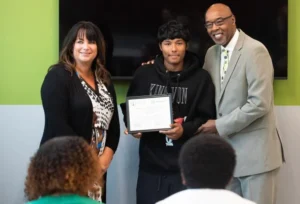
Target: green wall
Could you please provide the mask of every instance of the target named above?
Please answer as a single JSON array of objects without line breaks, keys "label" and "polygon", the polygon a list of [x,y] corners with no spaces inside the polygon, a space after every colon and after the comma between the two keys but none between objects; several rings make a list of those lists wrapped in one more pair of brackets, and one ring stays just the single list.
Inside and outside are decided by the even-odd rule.
[{"label": "green wall", "polygon": [[[12,0],[8,1],[0,0],[0,91],[0,104],[40,104],[40,87],[47,69],[49,66],[57,61],[58,51],[58,0]],[[288,35],[289,39],[288,46],[288,80],[275,80],[274,84],[275,96],[275,105],[300,105],[300,56],[300,41],[298,36],[300,36],[300,12],[296,13],[300,5],[300,0],[289,0],[289,31]],[[128,86],[128,82],[115,82],[118,98],[118,102],[124,102],[125,96]]]}]

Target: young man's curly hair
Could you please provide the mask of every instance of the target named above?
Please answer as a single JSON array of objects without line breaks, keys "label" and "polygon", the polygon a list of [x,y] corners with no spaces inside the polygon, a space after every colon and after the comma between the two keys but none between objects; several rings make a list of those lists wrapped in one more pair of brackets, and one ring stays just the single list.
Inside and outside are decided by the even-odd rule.
[{"label": "young man's curly hair", "polygon": [[157,37],[159,44],[161,44],[164,40],[169,39],[173,40],[173,39],[177,38],[181,38],[182,39],[187,43],[189,42],[190,38],[190,33],[187,27],[175,20],[172,20],[160,26],[158,30]]},{"label": "young man's curly hair", "polygon": [[179,158],[179,165],[185,181],[185,185],[189,188],[203,188],[220,189],[224,189],[229,182],[233,175],[234,170],[236,163],[236,157],[235,152],[231,145],[219,136],[208,134],[201,134],[203,135],[196,136],[187,141],[181,150]]},{"label": "young man's curly hair", "polygon": [[26,196],[29,201],[37,199],[42,196],[65,194],[65,193],[82,195],[86,196],[88,194],[88,190],[92,188],[94,182],[98,180],[101,175],[100,165],[98,163],[98,158],[96,153],[88,143],[83,139],[79,137],[70,136],[68,137],[58,137],[50,140],[41,146],[34,156],[31,158],[31,162],[28,169],[28,174],[25,183],[25,192]]}]

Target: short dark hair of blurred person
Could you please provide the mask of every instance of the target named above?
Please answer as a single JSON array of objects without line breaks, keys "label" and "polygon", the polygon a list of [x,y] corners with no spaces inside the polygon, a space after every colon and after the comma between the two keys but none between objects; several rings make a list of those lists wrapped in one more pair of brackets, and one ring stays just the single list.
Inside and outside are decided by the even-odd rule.
[{"label": "short dark hair of blurred person", "polygon": [[[139,153],[140,157],[139,171],[136,196],[137,204],[152,204],[184,189],[186,187],[182,184],[178,160],[179,153],[183,144],[188,140],[196,133],[198,124],[204,124],[208,119],[215,118],[215,99],[214,86],[208,72],[204,70],[199,62],[199,58],[194,54],[187,51],[188,43],[190,39],[190,34],[189,30],[176,20],[172,20],[159,27],[157,35],[158,46],[162,53],[156,57],[154,63],[140,67],[136,71],[127,93],[127,97],[133,96],[152,95],[168,94],[172,95],[172,110],[173,120],[169,130],[151,131],[153,132],[133,133],[133,137],[140,138],[140,149]],[[121,106],[125,117],[127,112],[125,102]],[[124,118],[126,126],[128,121]]]},{"label": "short dark hair of blurred person", "polygon": [[233,175],[234,170],[236,163],[236,159],[235,152],[229,143],[217,136],[211,135],[201,135],[194,138],[187,142],[185,146],[182,148],[179,159],[179,164],[183,177],[184,184],[189,188],[201,188],[220,189],[224,189],[229,182]]},{"label": "short dark hair of blurred person", "polygon": [[[81,21],[72,26],[65,38],[61,51],[59,62],[51,67],[46,75],[41,88],[41,93],[42,103],[45,115],[45,125],[41,143],[42,144],[52,138],[68,135],[69,136],[80,136],[93,146],[98,153],[100,163],[103,171],[107,170],[113,158],[119,142],[120,130],[115,90],[110,78],[110,75],[105,67],[105,43],[102,32],[94,23],[87,21]],[[95,181],[96,187],[88,194],[94,199],[100,201],[105,200],[105,185],[100,186],[99,181]],[[98,188],[97,193],[93,193]]]},{"label": "short dark hair of blurred person", "polygon": [[57,204],[74,201],[72,202],[80,204],[93,204],[100,203],[87,197],[89,191],[93,186],[95,181],[99,179],[102,175],[100,174],[101,170],[96,152],[93,149],[85,140],[79,137],[69,136],[65,136],[63,137],[58,137],[50,140],[40,147],[31,159],[25,183],[25,193],[30,204],[54,203]]},{"label": "short dark hair of blurred person", "polygon": [[212,134],[203,134],[194,137],[185,143],[181,150],[179,158],[179,164],[181,171],[183,184],[187,186],[188,189],[175,194],[157,203],[162,204],[171,204],[187,203],[192,204],[205,203],[240,204],[253,204],[253,202],[249,201],[230,191],[225,190],[226,186],[230,181],[232,177],[236,163],[236,156],[234,150],[230,144],[220,137]]}]

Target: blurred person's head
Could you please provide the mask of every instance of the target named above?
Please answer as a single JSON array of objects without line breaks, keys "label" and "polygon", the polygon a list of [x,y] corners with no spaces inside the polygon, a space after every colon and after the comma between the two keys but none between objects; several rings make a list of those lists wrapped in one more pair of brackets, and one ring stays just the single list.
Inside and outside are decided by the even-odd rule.
[{"label": "blurred person's head", "polygon": [[183,62],[187,48],[189,40],[190,40],[190,34],[189,30],[176,20],[172,20],[168,22],[159,27],[157,37],[159,44],[160,49],[163,55],[165,63],[170,65],[175,66]]},{"label": "blurred person's head", "polygon": [[73,26],[69,31],[64,39],[62,47],[60,54],[59,63],[64,64],[69,71],[72,72],[79,66],[88,66],[95,72],[97,77],[105,83],[109,83],[109,74],[105,67],[106,46],[103,34],[97,26],[91,22],[85,21],[80,21]]},{"label": "blurred person's head", "polygon": [[207,9],[205,16],[205,26],[209,35],[216,44],[221,45],[225,47],[230,41],[234,35],[236,30],[236,21],[235,17],[231,11],[231,9],[226,5],[221,3],[217,3],[212,5]]},{"label": "blurred person's head", "polygon": [[182,174],[183,184],[189,188],[200,188],[221,189],[225,189],[226,186],[230,181],[233,175],[234,170],[236,163],[236,159],[235,152],[231,145],[223,139],[218,136],[207,134],[203,134],[194,137],[187,141],[181,150],[179,158],[179,164]]},{"label": "blurred person's head", "polygon": [[25,194],[29,201],[38,199],[39,197],[55,195],[74,194],[85,196],[88,194],[88,190],[92,188],[95,181],[101,177],[101,170],[96,152],[92,148],[85,140],[79,137],[70,136],[68,137],[58,137],[48,141],[40,147],[31,159],[25,183]]}]

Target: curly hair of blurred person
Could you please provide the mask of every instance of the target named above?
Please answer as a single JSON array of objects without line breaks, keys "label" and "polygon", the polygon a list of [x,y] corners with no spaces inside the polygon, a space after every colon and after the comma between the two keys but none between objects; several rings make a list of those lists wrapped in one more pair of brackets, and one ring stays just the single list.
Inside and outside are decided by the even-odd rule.
[{"label": "curly hair of blurred person", "polygon": [[41,146],[39,149],[31,159],[25,183],[25,195],[29,201],[37,199],[42,196],[46,196],[66,194],[76,194],[84,196],[87,196],[88,190],[92,188],[95,181],[99,179],[102,175],[98,172],[102,172],[101,171],[96,152],[92,148],[83,138],[71,136],[73,137],[65,136],[67,137],[58,137],[50,140]]}]

